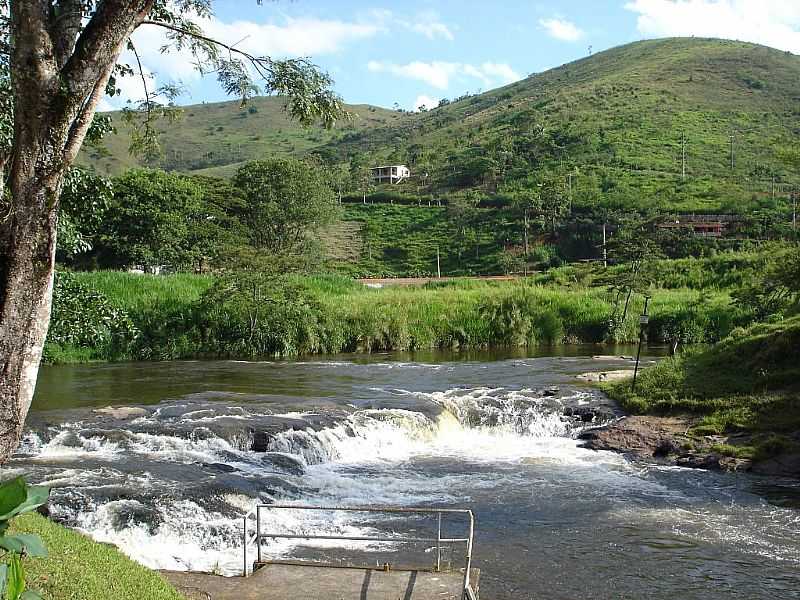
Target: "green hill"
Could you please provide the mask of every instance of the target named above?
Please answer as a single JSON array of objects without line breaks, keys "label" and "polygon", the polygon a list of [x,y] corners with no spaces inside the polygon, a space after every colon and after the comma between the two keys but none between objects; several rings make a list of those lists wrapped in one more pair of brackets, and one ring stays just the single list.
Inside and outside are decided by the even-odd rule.
[{"label": "green hill", "polygon": [[[598,196],[646,197],[676,210],[731,210],[752,199],[752,194],[771,195],[774,176],[778,195],[798,181],[798,174],[788,172],[777,151],[800,144],[800,57],[766,47],[732,41],[680,38],[639,42],[615,48],[480,95],[469,97],[417,116],[401,126],[364,130],[358,138],[330,147],[343,153],[365,149],[386,159],[406,159],[418,171],[432,172],[441,189],[476,186],[492,190],[494,182],[510,175],[544,169],[563,173],[574,172],[575,195]],[[682,137],[686,139],[686,179],[682,180]]]},{"label": "green hill", "polygon": [[[647,204],[674,211],[727,212],[750,210],[784,194],[800,180],[800,174],[789,172],[779,156],[780,151],[800,144],[800,56],[762,46],[725,40],[672,38],[638,42],[605,51],[492,91],[459,99],[422,114],[406,114],[368,106],[352,107],[358,118],[329,132],[318,128],[304,129],[288,121],[279,98],[257,98],[243,111],[233,102],[188,106],[181,122],[164,126],[164,156],[157,167],[227,176],[240,162],[272,153],[304,154],[312,151],[334,162],[345,162],[356,154],[366,155],[368,162],[404,162],[419,177],[394,189],[410,194],[441,194],[472,187],[491,195],[503,182],[543,170],[569,176],[576,202],[590,205],[602,201],[622,208]],[[108,141],[110,157],[87,156],[100,171],[114,173],[135,163],[127,154],[124,127]],[[682,176],[684,148],[686,177]]]},{"label": "green hill", "polygon": [[367,105],[347,105],[347,110],[355,116],[350,122],[342,122],[330,131],[320,127],[304,128],[290,119],[284,110],[285,100],[275,97],[257,97],[250,100],[246,107],[240,107],[239,101],[212,103],[185,106],[181,117],[175,122],[162,122],[157,126],[161,132],[162,158],[154,161],[138,160],[129,154],[129,128],[119,112],[110,113],[116,131],[104,139],[105,153],[91,148],[82,155],[83,162],[92,165],[101,173],[115,175],[131,167],[148,166],[199,174],[227,176],[234,172],[236,164],[274,154],[301,155],[312,149],[337,141],[362,130],[389,126],[404,117],[398,112]]}]

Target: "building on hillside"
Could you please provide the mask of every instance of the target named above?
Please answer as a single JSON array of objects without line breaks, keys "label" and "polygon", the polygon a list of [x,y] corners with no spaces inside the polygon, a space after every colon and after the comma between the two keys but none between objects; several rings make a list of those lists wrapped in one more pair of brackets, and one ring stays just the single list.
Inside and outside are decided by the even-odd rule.
[{"label": "building on hillside", "polygon": [[380,184],[380,183],[397,184],[409,178],[411,174],[409,168],[405,165],[392,165],[388,166],[371,167],[371,175],[374,182]]},{"label": "building on hillside", "polygon": [[687,230],[700,237],[709,237],[718,238],[724,236],[732,222],[736,220],[732,215],[679,215],[671,219],[663,222],[658,225],[659,229],[670,230]]}]

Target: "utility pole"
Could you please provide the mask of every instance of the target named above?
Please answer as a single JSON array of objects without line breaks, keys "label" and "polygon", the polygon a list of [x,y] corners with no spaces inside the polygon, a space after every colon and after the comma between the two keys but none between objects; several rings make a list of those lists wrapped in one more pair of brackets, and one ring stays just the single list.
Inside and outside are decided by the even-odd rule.
[{"label": "utility pole", "polygon": [[608,266],[607,261],[607,223],[604,221],[602,230],[603,234],[603,248],[602,246],[604,268]]},{"label": "utility pole", "polygon": [[441,276],[440,255],[440,250],[438,244],[436,248],[437,256],[437,278],[441,280]]},{"label": "utility pole", "polygon": [[681,142],[682,150],[682,179],[686,179],[686,146],[687,142],[685,132],[682,132],[682,138]]},{"label": "utility pole", "polygon": [[639,341],[634,372],[631,391],[635,392],[636,383],[639,367],[641,351],[644,335],[645,327],[649,324],[648,305],[650,300],[650,296],[645,296],[645,304],[643,312],[640,318],[640,326]]}]

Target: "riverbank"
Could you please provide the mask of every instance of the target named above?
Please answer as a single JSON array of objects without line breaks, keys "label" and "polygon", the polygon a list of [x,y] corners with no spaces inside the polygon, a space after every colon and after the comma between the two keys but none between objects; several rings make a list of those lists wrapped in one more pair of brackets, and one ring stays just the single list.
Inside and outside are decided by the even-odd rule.
[{"label": "riverbank", "polygon": [[732,470],[745,470],[772,475],[800,477],[800,315],[772,324],[759,324],[745,330],[738,330],[717,345],[704,350],[693,350],[665,360],[643,372],[633,392],[630,380],[603,385],[606,392],[631,416],[604,427],[583,434],[589,448],[624,452],[640,458],[670,462],[679,466]]},{"label": "riverbank", "polygon": [[48,551],[47,558],[25,558],[24,563],[28,588],[37,591],[48,600],[186,600],[183,596],[159,574],[130,559],[111,545],[98,543],[75,531],[62,526],[36,513],[30,513],[15,519],[11,527],[14,532],[39,535]]},{"label": "riverbank", "polygon": [[[632,297],[625,320],[619,297],[604,287],[590,287],[580,284],[538,283],[538,279],[503,282],[457,280],[405,288],[370,289],[349,278],[328,275],[293,278],[291,292],[275,304],[210,302],[205,294],[215,283],[213,276],[175,275],[157,277],[114,272],[62,274],[56,289],[53,322],[44,358],[52,363],[133,360],[165,360],[187,358],[244,358],[361,352],[548,346],[562,344],[635,342],[638,336],[638,314],[643,309],[640,296]],[[752,319],[747,310],[731,302],[730,296],[725,290],[706,291],[684,288],[652,290],[650,342],[665,342],[676,338],[685,343],[714,342]]]}]

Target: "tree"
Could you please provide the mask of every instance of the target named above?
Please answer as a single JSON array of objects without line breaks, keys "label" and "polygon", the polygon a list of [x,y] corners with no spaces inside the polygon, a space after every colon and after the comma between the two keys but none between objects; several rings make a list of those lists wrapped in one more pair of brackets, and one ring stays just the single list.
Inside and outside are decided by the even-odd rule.
[{"label": "tree", "polygon": [[762,320],[772,315],[781,314],[785,312],[798,312],[800,308],[800,245],[794,245],[786,252],[780,252],[750,281],[735,291],[732,295],[736,302],[751,310],[757,320]]},{"label": "tree", "polygon": [[113,197],[113,188],[110,180],[100,176],[83,167],[73,167],[66,174],[62,188],[60,199],[61,204],[57,232],[59,257],[71,259],[78,255],[91,250],[96,242],[101,231],[103,221]]},{"label": "tree", "polygon": [[[631,299],[634,293],[645,294],[654,282],[654,275],[651,268],[655,261],[664,257],[661,247],[654,239],[655,221],[640,223],[633,222],[621,227],[617,234],[608,245],[609,258],[622,267],[609,273],[606,281],[615,297],[611,319],[612,328],[623,327],[627,319]],[[621,299],[625,297],[621,315],[619,314]]]},{"label": "tree", "polygon": [[544,228],[550,227],[551,233],[555,233],[558,220],[567,212],[569,202],[569,198],[562,177],[545,177],[540,182],[538,186]]},{"label": "tree", "polygon": [[537,188],[536,184],[530,181],[524,181],[505,185],[501,190],[501,194],[505,196],[510,202],[512,211],[521,218],[522,224],[524,255],[524,274],[527,275],[527,261],[529,253],[529,236],[530,222],[532,217],[541,213],[542,209],[541,197]]},{"label": "tree", "polygon": [[205,292],[201,301],[207,336],[219,347],[234,348],[237,355],[244,354],[255,356],[295,354],[299,352],[318,350],[321,344],[318,321],[320,310],[307,291],[291,274],[303,268],[293,260],[257,251],[247,246],[234,251],[229,258],[227,268],[216,279],[214,285]]},{"label": "tree", "polygon": [[116,93],[116,77],[139,74],[145,87],[145,101],[129,114],[137,127],[132,139],[134,149],[147,150],[156,135],[154,123],[162,108],[151,96],[141,70],[117,63],[124,48],[137,52],[129,39],[136,28],[146,25],[168,30],[168,47],[192,50],[202,71],[216,73],[223,90],[245,100],[259,90],[254,80],[259,79],[264,91],[288,96],[287,112],[304,124],[318,120],[330,126],[342,112],[341,99],[330,90],[331,80],[305,59],[276,60],[254,56],[205,36],[192,17],[210,15],[213,0],[0,0],[0,74],[0,83],[10,90],[0,107],[0,166],[10,191],[8,212],[0,224],[0,464],[17,448],[34,391],[39,364],[50,316],[60,197],[64,179],[89,133],[97,107],[105,92]]},{"label": "tree", "polygon": [[147,269],[164,265],[178,266],[193,263],[198,253],[202,253],[204,249],[196,247],[195,231],[207,215],[202,209],[203,190],[197,183],[186,177],[157,170],[135,169],[127,172],[114,180],[114,198],[104,224],[104,232],[98,246],[101,264],[115,268],[141,265]]},{"label": "tree", "polygon": [[239,215],[241,221],[247,227],[251,243],[255,248],[279,255],[294,254],[303,254],[308,234],[331,222],[338,212],[335,197],[322,171],[304,162],[294,159],[278,158],[250,162],[239,169],[233,179],[233,183],[241,192],[243,207]]},{"label": "tree", "polygon": [[469,191],[461,195],[454,195],[448,200],[447,209],[446,208],[448,218],[455,229],[455,239],[458,259],[461,263],[463,252],[470,241],[475,241],[475,236],[469,236],[474,231],[478,214],[478,205],[480,201],[480,197],[478,193],[473,191]]},{"label": "tree", "polygon": [[370,165],[367,156],[362,154],[354,154],[350,159],[348,173],[349,187],[350,191],[362,195],[363,203],[366,204],[367,195],[374,191],[374,186],[371,173]]}]

